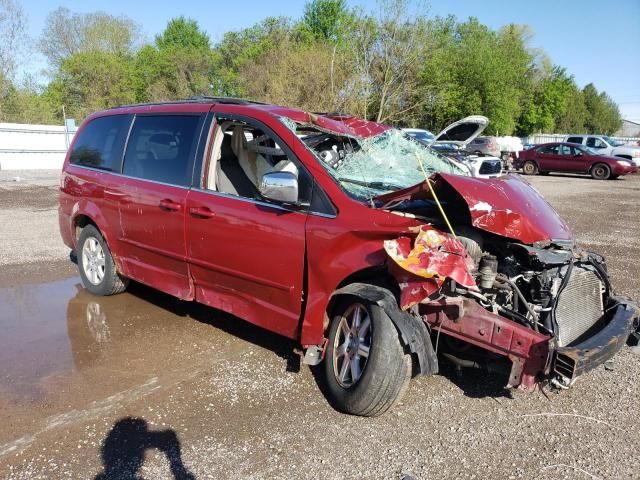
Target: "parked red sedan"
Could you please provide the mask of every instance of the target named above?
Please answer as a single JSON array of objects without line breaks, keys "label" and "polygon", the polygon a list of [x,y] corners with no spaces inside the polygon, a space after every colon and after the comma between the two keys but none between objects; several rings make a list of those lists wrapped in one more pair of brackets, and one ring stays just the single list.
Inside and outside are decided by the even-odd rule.
[{"label": "parked red sedan", "polygon": [[632,162],[622,158],[599,155],[587,147],[570,143],[545,143],[521,152],[518,159],[514,159],[514,168],[523,170],[524,174],[533,175],[540,173],[557,172],[565,172],[590,174],[593,178],[601,180],[612,179],[638,171],[638,167],[634,166]]}]

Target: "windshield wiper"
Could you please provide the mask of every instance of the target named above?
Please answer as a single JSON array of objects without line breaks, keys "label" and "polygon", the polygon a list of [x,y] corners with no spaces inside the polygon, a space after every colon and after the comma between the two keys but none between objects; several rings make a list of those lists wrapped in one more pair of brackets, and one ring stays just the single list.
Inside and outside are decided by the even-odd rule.
[{"label": "windshield wiper", "polygon": [[372,188],[378,190],[400,190],[404,188],[404,187],[394,184],[383,182],[376,181],[372,182],[368,182],[356,180],[348,178],[341,177],[337,179],[342,182],[346,182],[354,184],[361,186]]}]

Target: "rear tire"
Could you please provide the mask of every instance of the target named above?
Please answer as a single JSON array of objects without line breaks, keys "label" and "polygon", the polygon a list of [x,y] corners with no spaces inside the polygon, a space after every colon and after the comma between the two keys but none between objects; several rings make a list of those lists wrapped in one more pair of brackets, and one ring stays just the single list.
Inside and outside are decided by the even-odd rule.
[{"label": "rear tire", "polygon": [[591,175],[594,179],[601,180],[606,180],[610,178],[611,174],[611,169],[607,164],[599,163],[594,165],[591,169]]},{"label": "rear tire", "polygon": [[83,228],[79,236],[76,248],[77,263],[82,283],[85,289],[96,295],[105,296],[111,295],[123,292],[126,288],[128,281],[125,277],[121,277],[118,273],[112,256],[104,238],[95,226],[89,224]]},{"label": "rear tire", "polygon": [[538,167],[536,163],[532,161],[528,160],[524,162],[523,169],[523,173],[526,175],[536,175],[538,172]]},{"label": "rear tire", "polygon": [[329,400],[335,408],[349,414],[372,417],[379,416],[388,410],[400,400],[408,388],[412,371],[411,355],[405,353],[397,331],[392,321],[379,306],[356,296],[349,296],[338,303],[329,330],[328,344],[324,362],[324,372]]}]

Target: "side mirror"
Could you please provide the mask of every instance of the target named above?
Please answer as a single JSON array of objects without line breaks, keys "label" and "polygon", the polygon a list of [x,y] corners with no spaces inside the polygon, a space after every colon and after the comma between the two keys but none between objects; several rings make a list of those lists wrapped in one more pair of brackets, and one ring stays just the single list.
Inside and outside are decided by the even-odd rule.
[{"label": "side mirror", "polygon": [[263,175],[261,181],[259,190],[261,195],[265,198],[278,202],[294,204],[298,202],[298,179],[294,173],[283,171],[278,172],[270,172]]}]

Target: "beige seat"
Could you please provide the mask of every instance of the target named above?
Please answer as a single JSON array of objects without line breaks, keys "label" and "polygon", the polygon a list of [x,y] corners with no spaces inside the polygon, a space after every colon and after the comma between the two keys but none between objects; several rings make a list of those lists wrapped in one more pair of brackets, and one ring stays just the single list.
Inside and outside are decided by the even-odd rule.
[{"label": "beige seat", "polygon": [[234,127],[233,131],[231,147],[238,160],[240,166],[248,178],[258,189],[262,176],[266,173],[272,170],[273,166],[263,156],[256,152],[249,151],[247,147],[247,140],[244,133],[244,128],[238,125]]}]

